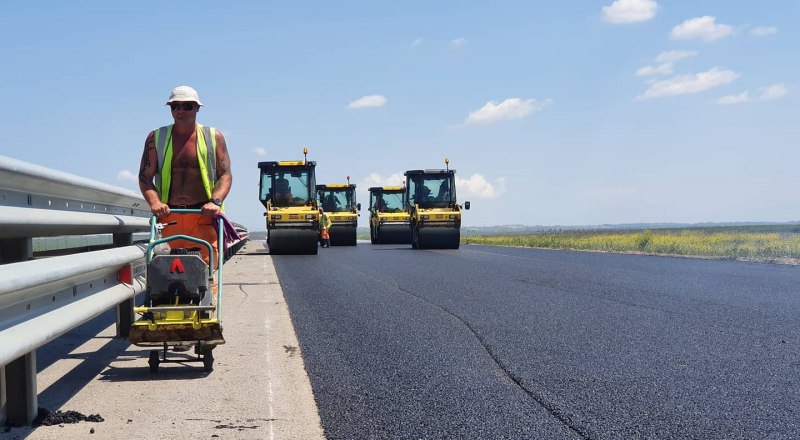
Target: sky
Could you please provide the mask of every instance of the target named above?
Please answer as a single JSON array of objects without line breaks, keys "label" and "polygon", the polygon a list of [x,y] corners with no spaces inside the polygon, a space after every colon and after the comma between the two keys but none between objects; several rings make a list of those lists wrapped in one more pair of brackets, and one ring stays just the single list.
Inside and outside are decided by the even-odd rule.
[{"label": "sky", "polygon": [[197,121],[221,129],[229,146],[234,184],[225,205],[228,217],[254,231],[265,230],[263,209],[258,199],[258,161],[302,159],[302,148],[309,147],[308,159],[317,161],[317,183],[356,183],[363,206],[359,224],[367,225],[367,187],[402,184],[405,170],[444,167],[445,156],[457,173],[458,200],[472,202],[462,221],[465,226],[522,225],[586,225],[653,222],[799,221],[800,155],[800,3],[795,0],[741,1],[728,0],[438,1],[72,1],[9,0],[0,15],[0,97],[0,155],[139,192],[136,176],[147,132],[172,122],[166,102],[172,87],[194,86],[204,104]]}]

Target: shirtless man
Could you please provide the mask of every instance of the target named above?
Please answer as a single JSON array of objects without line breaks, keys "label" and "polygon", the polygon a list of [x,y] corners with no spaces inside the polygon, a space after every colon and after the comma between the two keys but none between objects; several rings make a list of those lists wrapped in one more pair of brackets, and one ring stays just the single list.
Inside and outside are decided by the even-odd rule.
[{"label": "shirtless man", "polygon": [[[158,217],[161,224],[176,221],[176,225],[166,226],[162,233],[164,237],[181,234],[201,238],[211,243],[216,250],[216,236],[211,225],[211,219],[222,211],[222,203],[230,191],[232,180],[228,150],[222,132],[210,127],[204,127],[196,123],[196,116],[202,104],[195,90],[187,86],[180,86],[173,90],[167,103],[171,108],[174,124],[151,131],[147,137],[140,165],[139,184],[143,196],[149,205],[152,213]],[[202,215],[191,214],[180,216],[170,213],[170,208],[201,209]],[[169,243],[173,247],[197,247],[196,243],[175,241]],[[198,159],[199,148],[205,148],[208,161],[202,165]],[[200,246],[204,258],[208,264],[207,250]],[[216,148],[211,147],[215,142]]]}]

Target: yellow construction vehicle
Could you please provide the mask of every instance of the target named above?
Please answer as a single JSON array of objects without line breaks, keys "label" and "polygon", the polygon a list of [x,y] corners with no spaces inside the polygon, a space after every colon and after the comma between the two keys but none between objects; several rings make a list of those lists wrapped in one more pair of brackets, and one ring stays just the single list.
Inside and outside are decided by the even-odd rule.
[{"label": "yellow construction vehicle", "polygon": [[410,244],[412,238],[409,215],[406,202],[405,188],[401,186],[370,187],[370,202],[369,206],[370,216],[370,236],[372,244]]},{"label": "yellow construction vehicle", "polygon": [[357,221],[361,205],[356,200],[356,184],[350,184],[350,176],[347,177],[348,184],[321,184],[316,186],[319,203],[332,222],[329,232],[331,246],[355,246],[357,242]]},{"label": "yellow construction vehicle", "polygon": [[259,190],[261,203],[266,209],[267,241],[271,254],[318,254],[319,224],[320,218],[315,188],[315,173],[316,161],[306,161],[308,149],[304,148],[304,159],[300,161],[275,161],[259,162],[260,173]]},{"label": "yellow construction vehicle", "polygon": [[[455,170],[449,170],[449,160],[445,158],[446,169],[409,170],[404,173],[406,177],[406,195],[411,223],[412,247],[416,249],[458,249],[460,242],[460,234],[462,206],[457,203],[455,183]],[[470,209],[470,202],[464,202],[463,209]]]}]

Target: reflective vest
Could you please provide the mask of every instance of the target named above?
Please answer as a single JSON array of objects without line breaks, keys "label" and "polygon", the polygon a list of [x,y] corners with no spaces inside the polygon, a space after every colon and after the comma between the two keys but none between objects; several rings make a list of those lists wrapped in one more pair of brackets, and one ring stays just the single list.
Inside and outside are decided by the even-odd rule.
[{"label": "reflective vest", "polygon": [[[212,191],[217,182],[216,167],[216,129],[197,124],[196,143],[197,156],[203,185],[209,201],[212,197]],[[168,202],[171,181],[172,149],[172,124],[154,130],[154,142],[156,146],[158,165],[157,172],[155,176],[155,185],[162,203]]]},{"label": "reflective vest", "polygon": [[323,213],[321,216],[321,225],[323,229],[327,229],[331,228],[332,224],[332,222],[327,213]]}]

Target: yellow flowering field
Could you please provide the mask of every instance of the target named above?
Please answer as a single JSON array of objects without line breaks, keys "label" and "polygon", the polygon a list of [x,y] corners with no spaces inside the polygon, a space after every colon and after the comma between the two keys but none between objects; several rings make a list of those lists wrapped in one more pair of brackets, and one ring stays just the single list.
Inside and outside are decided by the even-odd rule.
[{"label": "yellow flowering field", "polygon": [[638,252],[651,254],[758,259],[800,258],[800,234],[788,232],[751,232],[744,229],[725,230],[720,228],[679,229],[624,231],[579,231],[552,233],[542,233],[523,235],[495,235],[464,237],[463,242],[467,244],[481,244],[490,245],[623,252]]}]

